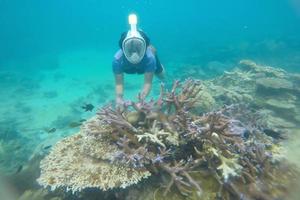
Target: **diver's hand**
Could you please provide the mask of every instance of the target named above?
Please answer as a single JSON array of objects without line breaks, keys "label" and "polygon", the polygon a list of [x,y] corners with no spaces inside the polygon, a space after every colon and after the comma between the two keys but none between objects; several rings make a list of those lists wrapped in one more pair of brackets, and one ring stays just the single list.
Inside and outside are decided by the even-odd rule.
[{"label": "diver's hand", "polygon": [[124,105],[125,103],[122,97],[117,97],[116,100],[116,108],[119,108],[123,110],[124,109]]},{"label": "diver's hand", "polygon": [[122,97],[117,97],[116,100],[116,105],[124,104],[124,101]]},{"label": "diver's hand", "polygon": [[129,100],[125,100],[122,98],[117,98],[116,101],[116,108],[118,108],[122,111],[125,111],[123,110],[127,108],[127,107],[132,105],[132,102]]},{"label": "diver's hand", "polygon": [[140,102],[139,102],[134,105],[136,105],[136,109],[140,110],[141,109],[143,104]]}]

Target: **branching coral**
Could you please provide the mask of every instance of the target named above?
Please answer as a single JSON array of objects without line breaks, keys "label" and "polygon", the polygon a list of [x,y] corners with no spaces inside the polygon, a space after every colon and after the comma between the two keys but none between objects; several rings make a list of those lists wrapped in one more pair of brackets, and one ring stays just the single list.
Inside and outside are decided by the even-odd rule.
[{"label": "branching coral", "polygon": [[238,164],[237,165],[238,161],[237,158],[233,158],[229,159],[221,155],[220,154],[220,159],[222,163],[217,169],[222,171],[222,177],[223,177],[225,182],[227,182],[230,176],[231,177],[238,176],[238,174],[242,167]]},{"label": "branching coral", "polygon": [[[82,126],[80,134],[65,139],[56,145],[48,156],[41,162],[42,174],[38,181],[42,186],[49,186],[53,189],[63,186],[73,191],[79,191],[88,187],[97,187],[103,190],[121,187],[123,188],[138,182],[152,174],[160,173],[166,180],[164,195],[168,195],[171,190],[175,190],[185,196],[196,193],[199,198],[203,193],[203,180],[196,179],[195,172],[201,175],[206,174],[215,179],[220,189],[217,193],[227,199],[240,198],[242,194],[249,197],[261,192],[257,185],[258,181],[268,183],[267,177],[273,177],[276,170],[270,170],[271,166],[275,169],[277,163],[272,160],[272,151],[268,144],[274,141],[265,136],[256,124],[254,119],[245,114],[239,121],[232,116],[241,116],[235,106],[225,106],[220,110],[200,115],[195,114],[191,111],[202,88],[199,81],[188,79],[181,85],[179,81],[175,81],[170,92],[166,91],[162,84],[159,99],[146,102],[141,98],[136,102],[130,102],[124,105],[124,109],[115,109],[110,106],[103,107],[94,118],[88,121]],[[242,184],[254,185],[251,191],[240,188]],[[278,197],[269,192],[268,197]]]},{"label": "branching coral", "polygon": [[155,120],[151,128],[149,132],[150,133],[146,132],[140,135],[137,135],[137,136],[139,143],[140,141],[146,139],[144,140],[150,141],[159,145],[165,148],[166,148],[165,144],[160,140],[160,136],[161,137],[168,135],[169,135],[169,133],[162,131],[159,130],[156,126],[156,122]]},{"label": "branching coral", "polygon": [[192,191],[192,188],[196,189],[197,193],[197,194],[200,198],[202,191],[202,190],[199,184],[190,176],[188,172],[192,170],[192,165],[190,165],[191,160],[187,162],[183,161],[185,160],[180,160],[179,162],[175,162],[174,165],[168,164],[163,164],[160,166],[164,171],[170,175],[171,179],[169,183],[166,187],[166,189],[164,193],[166,195],[167,192],[170,192],[170,188],[171,188],[173,184],[175,185],[182,195],[188,196]]}]

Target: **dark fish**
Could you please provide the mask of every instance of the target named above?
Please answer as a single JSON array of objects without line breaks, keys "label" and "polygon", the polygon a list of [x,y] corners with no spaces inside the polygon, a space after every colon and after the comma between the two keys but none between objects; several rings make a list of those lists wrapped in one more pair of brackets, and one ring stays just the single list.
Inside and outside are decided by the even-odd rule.
[{"label": "dark fish", "polygon": [[270,129],[264,129],[263,132],[267,135],[275,139],[285,139],[285,136],[279,131],[274,130]]},{"label": "dark fish", "polygon": [[47,145],[49,146],[46,146],[42,149],[46,150],[52,147],[52,145]]},{"label": "dark fish", "polygon": [[49,133],[54,133],[56,130],[56,128],[52,128],[46,131]]},{"label": "dark fish", "polygon": [[86,120],[87,119],[83,119],[79,120],[79,122],[85,122]]},{"label": "dark fish", "polygon": [[250,131],[246,129],[242,135],[245,139],[248,139],[251,133]]},{"label": "dark fish", "polygon": [[90,112],[94,109],[94,105],[90,104],[85,104],[85,105],[81,107],[81,108],[85,110],[85,112],[90,111]]},{"label": "dark fish", "polygon": [[22,168],[23,170],[23,165],[20,165],[17,170],[16,173],[17,175],[20,171],[21,173]]},{"label": "dark fish", "polygon": [[0,163],[3,163],[4,161],[5,160],[0,160]]},{"label": "dark fish", "polygon": [[74,128],[82,125],[81,124],[80,122],[71,122],[69,125],[69,127]]}]

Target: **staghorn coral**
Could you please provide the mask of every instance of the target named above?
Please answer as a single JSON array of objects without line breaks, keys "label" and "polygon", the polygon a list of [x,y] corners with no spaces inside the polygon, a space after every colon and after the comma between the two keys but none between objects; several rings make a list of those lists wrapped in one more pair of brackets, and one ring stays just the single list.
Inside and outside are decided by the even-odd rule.
[{"label": "staghorn coral", "polygon": [[191,188],[195,188],[196,190],[197,195],[200,197],[202,193],[202,190],[199,184],[199,183],[192,178],[188,172],[192,170],[192,166],[190,165],[191,161],[185,162],[184,160],[180,160],[179,162],[174,161],[174,164],[164,164],[160,166],[166,173],[168,173],[171,178],[170,181],[166,187],[164,194],[165,196],[169,191],[170,193],[170,189],[172,186],[174,184],[182,195],[187,196],[192,192]]},{"label": "staghorn coral", "polygon": [[217,167],[217,169],[222,171],[222,177],[223,177],[225,182],[227,182],[230,176],[231,177],[238,176],[238,174],[242,168],[238,163],[238,159],[237,158],[233,158],[229,159],[221,155],[220,154],[220,159],[222,164],[221,165]]},{"label": "staghorn coral", "polygon": [[[274,139],[265,135],[258,125],[254,117],[237,106],[225,106],[218,110],[199,115],[192,112],[202,87],[199,81],[189,79],[182,83],[175,81],[170,91],[166,91],[162,84],[159,99],[147,102],[140,98],[135,102],[128,102],[122,110],[111,106],[104,106],[95,117],[85,123],[81,129],[81,133],[65,139],[57,144],[46,158],[41,162],[42,174],[38,181],[44,187],[49,186],[53,189],[63,187],[74,192],[91,187],[95,187],[104,190],[116,188],[123,188],[137,183],[153,174],[159,174],[163,182],[159,187],[164,189],[162,195],[166,198],[173,191],[184,196],[193,196],[200,199],[205,193],[205,176],[213,180],[216,196],[226,199],[235,199],[243,197],[266,199],[282,197],[287,189],[285,183],[279,183],[274,177],[283,169],[279,166],[285,161],[271,157],[277,153],[270,145],[274,144]],[[260,189],[260,182],[265,184],[264,195]],[[251,190],[246,189],[240,185],[248,185]],[[278,193],[271,193],[276,189]],[[294,175],[291,169],[290,174]]]},{"label": "staghorn coral", "polygon": [[162,142],[163,138],[169,143],[177,146],[179,145],[178,142],[178,135],[173,134],[169,132],[163,131],[165,130],[160,130],[157,126],[157,121],[155,120],[152,126],[149,131],[149,134],[148,132],[144,132],[143,134],[137,136],[139,142],[144,139],[149,140],[152,142],[157,144],[165,148],[167,148],[166,147],[163,141]]}]

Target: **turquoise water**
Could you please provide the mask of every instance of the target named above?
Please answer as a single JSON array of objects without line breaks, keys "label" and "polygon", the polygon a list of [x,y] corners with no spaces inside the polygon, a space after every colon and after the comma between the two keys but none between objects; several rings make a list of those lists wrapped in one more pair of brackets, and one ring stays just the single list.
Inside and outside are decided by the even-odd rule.
[{"label": "turquoise water", "polygon": [[[1,70],[9,67],[24,68],[21,64],[32,59],[37,56],[45,55],[56,57],[63,53],[81,49],[93,49],[111,55],[115,52],[117,48],[117,41],[121,32],[127,30],[127,14],[135,11],[139,17],[139,27],[146,31],[159,51],[163,61],[176,60],[185,60],[191,62],[202,62],[202,64],[215,60],[225,61],[237,59],[242,57],[257,58],[264,62],[279,64],[291,70],[295,70],[297,62],[289,59],[285,63],[283,57],[296,58],[299,51],[300,10],[299,2],[295,0],[240,1],[236,0],[224,1],[204,1],[200,2],[195,0],[183,1],[134,1],[130,0],[108,2],[104,1],[88,0],[84,2],[78,1],[41,1],[35,0],[25,1],[10,1],[4,0],[0,1],[1,43],[0,52]],[[34,71],[52,67],[48,60],[47,66],[29,66]],[[104,62],[110,66],[111,56]],[[15,64],[9,65],[8,62],[19,62],[19,67]]]},{"label": "turquoise water", "polygon": [[[206,80],[220,75],[234,68],[241,59],[251,59],[258,63],[284,69],[290,72],[300,72],[300,0],[247,0],[209,1],[189,0],[185,1],[171,0],[118,0],[106,1],[88,0],[84,1],[74,0],[51,0],[46,1],[34,0],[0,0],[0,148],[0,171],[6,174],[16,173],[19,167],[25,165],[31,156],[45,147],[52,145],[61,138],[79,131],[79,126],[73,124],[89,118],[95,114],[98,107],[114,101],[114,79],[111,67],[113,56],[118,49],[118,41],[121,33],[129,28],[127,21],[128,14],[134,13],[138,14],[138,27],[144,30],[149,36],[153,45],[157,48],[159,57],[166,69],[168,86],[174,79],[184,79],[188,75],[195,75],[195,78]],[[134,100],[142,87],[143,76],[129,75],[125,79],[125,98]],[[151,96],[155,96],[159,89],[159,80],[155,79]],[[86,113],[82,107],[86,104],[93,104],[96,108]],[[188,73],[191,69],[198,70],[198,74]]]}]

